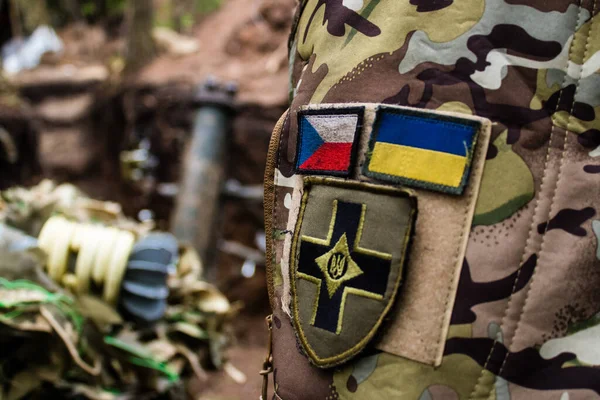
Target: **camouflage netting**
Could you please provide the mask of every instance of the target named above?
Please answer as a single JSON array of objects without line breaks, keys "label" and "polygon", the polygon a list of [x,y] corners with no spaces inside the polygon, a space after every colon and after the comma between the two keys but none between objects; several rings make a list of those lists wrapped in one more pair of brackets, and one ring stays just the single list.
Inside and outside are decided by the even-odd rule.
[{"label": "camouflage netting", "polygon": [[239,307],[231,304],[216,288],[201,279],[202,265],[194,251],[182,245],[176,272],[168,277],[169,296],[165,316],[156,324],[142,324],[128,321],[93,292],[78,296],[51,280],[45,270],[46,254],[37,247],[34,240],[44,223],[53,215],[60,214],[73,221],[102,224],[129,231],[140,237],[152,230],[152,223],[140,224],[125,217],[117,204],[100,202],[87,198],[70,184],[57,186],[46,180],[30,190],[17,188],[0,193],[0,398],[14,400],[25,398],[86,398],[93,399],[154,398],[177,399],[186,397],[186,386],[192,379],[207,380],[206,369],[223,367],[234,378],[243,379],[239,372],[227,362],[224,352],[232,340],[230,324]]}]

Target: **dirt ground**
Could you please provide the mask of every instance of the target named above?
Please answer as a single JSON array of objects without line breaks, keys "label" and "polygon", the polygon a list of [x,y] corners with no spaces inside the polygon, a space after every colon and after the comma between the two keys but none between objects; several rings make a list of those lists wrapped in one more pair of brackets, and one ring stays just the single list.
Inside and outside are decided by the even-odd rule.
[{"label": "dirt ground", "polygon": [[227,0],[219,11],[202,21],[196,28],[193,34],[199,41],[199,52],[179,58],[174,66],[172,57],[166,56],[160,57],[143,71],[139,77],[139,82],[156,84],[177,81],[197,82],[207,75],[213,75],[224,80],[233,80],[239,83],[239,102],[274,106],[287,103],[287,41],[293,16],[295,0]]}]

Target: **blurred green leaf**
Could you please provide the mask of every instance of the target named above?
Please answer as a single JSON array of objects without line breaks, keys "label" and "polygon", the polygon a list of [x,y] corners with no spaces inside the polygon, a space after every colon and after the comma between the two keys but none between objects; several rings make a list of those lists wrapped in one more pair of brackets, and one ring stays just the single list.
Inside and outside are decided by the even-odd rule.
[{"label": "blurred green leaf", "polygon": [[187,13],[181,17],[181,24],[182,28],[186,30],[191,28],[192,27],[193,27],[195,21],[194,17],[191,13]]},{"label": "blurred green leaf", "polygon": [[124,13],[126,8],[126,0],[107,0],[107,11],[109,16],[119,15]]},{"label": "blurred green leaf", "polygon": [[84,295],[77,298],[80,312],[83,316],[89,318],[99,325],[114,325],[121,324],[123,321],[121,317],[114,308],[110,306],[98,297],[88,295]]},{"label": "blurred green leaf", "polygon": [[216,10],[220,7],[222,0],[195,0],[195,5],[196,11],[200,13],[201,14],[206,14],[212,12]]},{"label": "blurred green leaf", "polygon": [[209,339],[208,333],[204,330],[199,327],[199,326],[183,322],[179,322],[173,325],[174,330],[191,337],[202,340],[206,340]]},{"label": "blurred green leaf", "polygon": [[96,14],[97,10],[97,8],[96,3],[90,1],[83,3],[81,6],[81,12],[83,16],[88,17],[92,17]]}]

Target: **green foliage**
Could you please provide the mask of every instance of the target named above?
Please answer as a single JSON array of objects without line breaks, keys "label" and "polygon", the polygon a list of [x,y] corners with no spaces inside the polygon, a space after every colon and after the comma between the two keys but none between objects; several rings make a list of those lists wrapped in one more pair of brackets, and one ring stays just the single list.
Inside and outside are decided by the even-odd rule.
[{"label": "green foliage", "polygon": [[222,0],[195,0],[195,8],[198,13],[202,14],[206,14],[212,12],[216,10],[221,6]]},{"label": "green foliage", "polygon": [[188,0],[182,4],[182,0],[171,0],[162,3],[155,11],[155,26],[167,27],[180,32],[189,32],[194,25],[197,18],[215,11],[221,6],[223,0]]},{"label": "green foliage", "polygon": [[110,15],[120,15],[124,13],[126,8],[126,0],[106,0],[107,6],[107,13]]},{"label": "green foliage", "polygon": [[192,28],[194,24],[195,20],[194,16],[190,13],[185,13],[182,17],[180,22],[182,30],[186,31]]},{"label": "green foliage", "polygon": [[99,9],[97,0],[85,0],[81,2],[80,10],[83,16],[90,19],[94,19],[106,17],[122,16],[124,14],[126,7],[126,0],[105,0],[105,5],[103,9]]},{"label": "green foliage", "polygon": [[126,0],[46,0],[48,8],[50,13],[53,26],[58,27],[63,26],[69,23],[82,19],[92,23],[105,20],[107,18],[123,18],[126,7]]},{"label": "green foliage", "polygon": [[172,6],[169,2],[165,2],[160,4],[160,5],[155,11],[155,20],[154,22],[155,26],[166,27],[173,29],[174,26],[172,16],[172,9],[171,11]]},{"label": "green foliage", "polygon": [[[109,16],[119,16],[125,13],[126,6],[126,0],[105,0],[105,5],[104,10],[98,10],[98,2],[95,0],[86,0],[81,2],[81,6],[80,7],[82,15],[87,18],[95,18]],[[100,15],[104,11],[106,15]]]},{"label": "green foliage", "polygon": [[97,11],[97,7],[96,3],[91,1],[86,1],[88,2],[83,2],[81,6],[81,13],[84,17],[89,18],[93,17],[96,15]]},{"label": "green foliage", "polygon": [[[58,0],[46,0],[52,23],[55,26],[62,26],[74,20],[82,17],[89,22],[95,22],[108,18],[123,17],[127,7],[127,0],[73,0],[72,4]],[[188,0],[189,2],[185,8],[186,12],[181,15],[180,20],[177,25],[173,20],[173,4],[174,0],[162,2],[160,7],[154,11],[156,17],[155,24],[159,26],[165,26],[171,28],[178,26],[184,30],[188,30],[194,25],[196,17],[208,14],[217,10],[221,5],[223,0]],[[33,5],[38,3],[31,0],[16,0],[17,2],[25,4],[28,18],[33,18],[33,13],[29,11],[34,9]]]}]

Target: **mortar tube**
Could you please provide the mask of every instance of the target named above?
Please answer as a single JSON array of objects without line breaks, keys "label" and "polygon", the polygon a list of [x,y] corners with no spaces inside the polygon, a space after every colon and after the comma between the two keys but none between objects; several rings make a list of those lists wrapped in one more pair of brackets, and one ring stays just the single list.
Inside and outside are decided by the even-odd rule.
[{"label": "mortar tube", "polygon": [[[185,154],[183,173],[175,210],[172,220],[172,231],[179,241],[191,244],[199,254],[205,267],[205,279],[212,282],[216,281],[216,261],[218,236],[220,236],[219,219],[221,212],[220,199],[225,179],[225,157],[228,146],[228,134],[232,112],[231,104],[207,101],[203,104],[199,101],[199,108],[196,112],[193,127],[192,137]],[[214,86],[208,91],[215,92]]]}]

